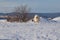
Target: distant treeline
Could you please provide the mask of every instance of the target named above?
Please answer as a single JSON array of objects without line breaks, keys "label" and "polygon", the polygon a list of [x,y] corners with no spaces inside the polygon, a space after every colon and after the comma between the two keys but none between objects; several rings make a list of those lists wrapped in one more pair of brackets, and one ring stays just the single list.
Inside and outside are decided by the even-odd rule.
[{"label": "distant treeline", "polygon": [[[60,13],[28,13],[28,16],[31,17],[32,17],[36,14],[40,16],[41,17],[50,18],[59,17],[60,15]],[[14,13],[0,13],[0,17],[2,15],[3,16],[7,16],[5,15],[12,16],[16,15],[17,14],[13,12]]]}]

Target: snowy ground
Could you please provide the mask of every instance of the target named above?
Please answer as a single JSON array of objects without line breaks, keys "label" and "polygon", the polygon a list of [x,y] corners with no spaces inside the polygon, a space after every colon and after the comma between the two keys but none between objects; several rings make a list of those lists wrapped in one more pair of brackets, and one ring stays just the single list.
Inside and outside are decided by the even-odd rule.
[{"label": "snowy ground", "polygon": [[31,21],[24,23],[19,23],[13,22],[15,23],[6,22],[6,20],[4,21],[5,20],[2,21],[1,19],[0,24],[0,39],[4,39],[15,40],[60,40],[60,22],[57,22],[55,21],[42,18],[40,18],[40,22],[37,24]]},{"label": "snowy ground", "polygon": [[59,22],[60,22],[60,17],[56,17],[56,18],[51,19]]}]

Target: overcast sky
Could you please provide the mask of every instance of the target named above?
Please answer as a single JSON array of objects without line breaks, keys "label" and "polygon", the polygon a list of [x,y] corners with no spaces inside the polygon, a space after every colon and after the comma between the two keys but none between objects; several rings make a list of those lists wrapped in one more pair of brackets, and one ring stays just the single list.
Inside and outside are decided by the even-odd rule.
[{"label": "overcast sky", "polygon": [[5,12],[3,13],[10,12],[11,12],[15,9],[13,8],[21,5],[29,5],[27,6],[31,8],[31,12],[41,13],[45,13],[56,12],[60,12],[60,0],[0,0],[0,12]]}]

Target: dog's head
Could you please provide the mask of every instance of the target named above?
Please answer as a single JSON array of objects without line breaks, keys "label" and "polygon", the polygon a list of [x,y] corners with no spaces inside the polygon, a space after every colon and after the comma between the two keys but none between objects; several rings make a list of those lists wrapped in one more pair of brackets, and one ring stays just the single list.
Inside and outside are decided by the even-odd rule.
[{"label": "dog's head", "polygon": [[40,16],[36,15],[33,17],[38,19],[39,17]]}]

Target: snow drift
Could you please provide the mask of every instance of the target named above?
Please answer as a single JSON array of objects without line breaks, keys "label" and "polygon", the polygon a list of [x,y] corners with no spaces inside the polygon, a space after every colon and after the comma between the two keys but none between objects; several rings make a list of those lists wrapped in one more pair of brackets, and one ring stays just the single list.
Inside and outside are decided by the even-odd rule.
[{"label": "snow drift", "polygon": [[51,20],[60,21],[60,17],[57,17]]}]

